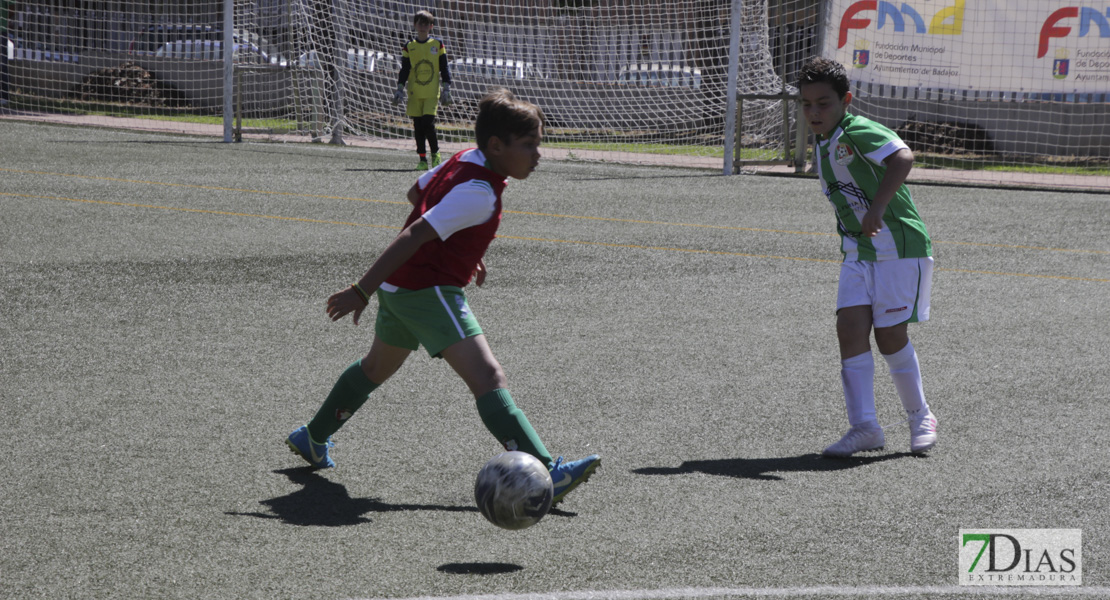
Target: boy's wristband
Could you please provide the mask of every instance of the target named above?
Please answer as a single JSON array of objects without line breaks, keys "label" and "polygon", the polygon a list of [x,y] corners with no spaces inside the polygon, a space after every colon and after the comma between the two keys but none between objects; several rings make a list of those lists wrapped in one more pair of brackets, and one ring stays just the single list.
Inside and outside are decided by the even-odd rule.
[{"label": "boy's wristband", "polygon": [[359,285],[358,283],[352,283],[351,287],[356,293],[363,301],[367,306],[369,303],[370,297]]}]

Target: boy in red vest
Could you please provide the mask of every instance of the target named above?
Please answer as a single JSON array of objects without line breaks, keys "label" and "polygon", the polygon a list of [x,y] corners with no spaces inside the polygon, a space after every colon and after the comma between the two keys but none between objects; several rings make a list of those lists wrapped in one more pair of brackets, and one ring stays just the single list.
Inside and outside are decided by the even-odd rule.
[{"label": "boy in red vest", "polygon": [[507,389],[507,380],[467,302],[463,288],[473,279],[481,286],[486,274],[482,258],[501,221],[502,196],[508,177],[525,180],[538,165],[544,118],[539,107],[515,98],[508,90],[498,89],[481,99],[475,128],[478,148],[461,152],[419,178],[407,195],[414,208],[400,233],[357,283],[330,296],[326,311],[334,322],[351,313],[356,326],[373,293],[378,301],[375,336],[368,354],[345,369],[312,421],[289,434],[287,445],[317,469],[335,466],[328,454],[331,436],[362,406],[371,392],[386,381],[421,344],[432,357],[442,357],[460,375],[476,398],[478,413],[487,428],[506,449],[523,451],[534,456],[550,468],[556,503],[593,473],[601,461],[597,454],[571,463],[553,459]]}]

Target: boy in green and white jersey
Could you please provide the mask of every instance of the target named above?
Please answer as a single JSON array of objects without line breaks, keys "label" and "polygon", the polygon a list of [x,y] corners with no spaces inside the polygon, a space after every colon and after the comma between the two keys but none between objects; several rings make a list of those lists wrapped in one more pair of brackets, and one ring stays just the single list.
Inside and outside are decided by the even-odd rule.
[{"label": "boy in green and white jersey", "polygon": [[906,144],[893,131],[873,121],[846,112],[852,98],[844,66],[824,58],[815,58],[803,65],[798,81],[806,121],[817,136],[815,159],[823,190],[836,213],[843,257],[837,299],[837,331],[842,365],[841,374],[850,429],[838,442],[824,449],[824,456],[845,457],[861,451],[880,449],[886,442],[876,416],[874,392],[875,365],[870,346],[871,330],[886,362],[911,426],[910,451],[919,454],[935,446],[937,422],[924,398],[918,358],[908,336],[908,323],[928,320],[933,266],[931,241],[905,183],[915,158]]}]

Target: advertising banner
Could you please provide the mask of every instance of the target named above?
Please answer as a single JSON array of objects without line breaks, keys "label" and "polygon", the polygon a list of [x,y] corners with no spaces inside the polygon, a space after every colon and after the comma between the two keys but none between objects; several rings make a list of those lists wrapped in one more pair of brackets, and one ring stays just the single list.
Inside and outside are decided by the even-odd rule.
[{"label": "advertising banner", "polygon": [[849,68],[850,79],[861,82],[923,88],[1045,93],[1110,93],[1110,1],[1081,0],[831,0],[823,55],[837,60]]}]

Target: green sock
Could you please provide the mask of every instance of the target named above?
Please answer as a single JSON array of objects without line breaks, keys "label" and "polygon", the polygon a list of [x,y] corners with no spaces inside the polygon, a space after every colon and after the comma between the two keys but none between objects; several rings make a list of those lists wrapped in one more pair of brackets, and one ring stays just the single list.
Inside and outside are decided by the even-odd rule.
[{"label": "green sock", "polygon": [[552,457],[521,410],[516,406],[508,390],[504,389],[496,389],[477,398],[477,407],[483,423],[502,445],[511,450],[518,450],[534,456],[549,468],[553,463]]},{"label": "green sock", "polygon": [[369,380],[361,369],[361,361],[356,361],[341,374],[321,407],[307,426],[311,438],[318,443],[322,443],[339,429],[365,402],[370,394],[378,385]]}]

